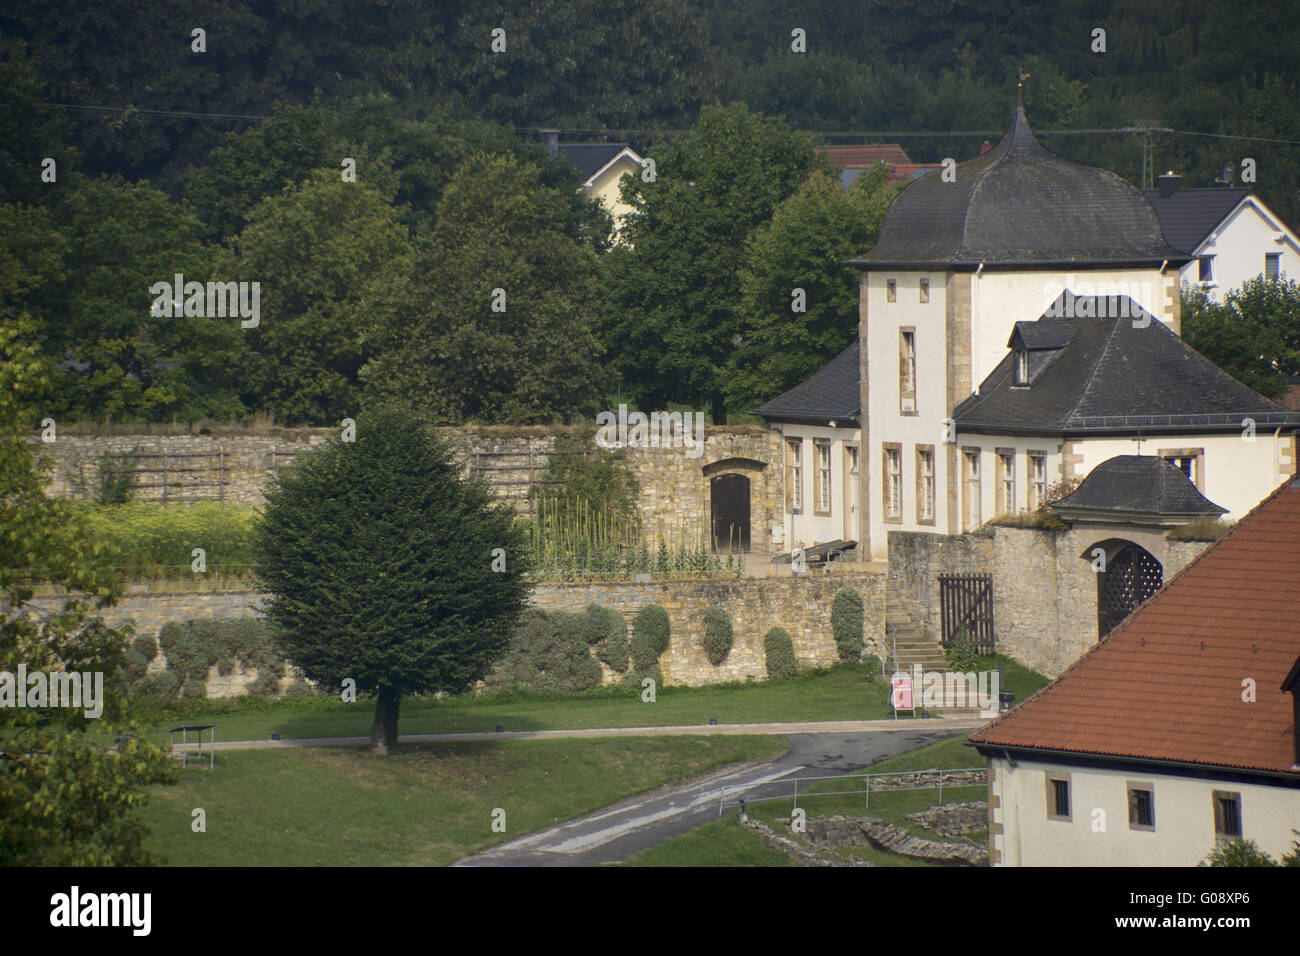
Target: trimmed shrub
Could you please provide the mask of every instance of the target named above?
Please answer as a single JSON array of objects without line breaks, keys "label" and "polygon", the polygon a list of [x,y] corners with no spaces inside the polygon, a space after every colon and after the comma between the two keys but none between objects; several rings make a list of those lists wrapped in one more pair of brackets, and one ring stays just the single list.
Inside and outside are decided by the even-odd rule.
[{"label": "trimmed shrub", "polygon": [[764,637],[765,664],[768,677],[772,679],[779,679],[794,676],[797,672],[797,663],[791,636],[786,629],[779,627],[772,627]]},{"label": "trimmed shrub", "polygon": [[147,675],[132,685],[130,692],[133,698],[146,698],[172,700],[177,698],[180,687],[180,683],[176,675],[170,671],[166,671],[153,675]]},{"label": "trimmed shrub", "polygon": [[486,688],[496,692],[556,693],[577,691],[599,686],[602,679],[601,667],[591,655],[585,636],[585,613],[546,612],[531,608],[522,617],[505,652],[485,679]]},{"label": "trimmed shrub", "polygon": [[284,691],[284,697],[305,697],[316,696],[317,692],[310,684],[303,680],[299,679],[290,684]]},{"label": "trimmed shrub", "polygon": [[627,636],[627,626],[622,614],[610,608],[593,603],[586,608],[586,616],[595,621],[598,634],[597,641],[593,646],[596,657],[616,673],[626,672],[629,666],[629,648]]},{"label": "trimmed shrub", "polygon": [[158,650],[158,644],[156,638],[152,635],[146,635],[142,634],[137,636],[131,644],[131,650],[141,656],[147,663],[151,662],[157,656]]},{"label": "trimmed shrub", "polygon": [[864,646],[863,633],[864,622],[863,601],[861,596],[856,590],[846,587],[837,592],[833,600],[831,616],[832,630],[841,661],[851,662],[859,659]]},{"label": "trimmed shrub", "polygon": [[720,665],[726,658],[732,646],[734,637],[730,617],[722,607],[714,604],[704,613],[701,643],[707,659],[715,666]]},{"label": "trimmed shrub", "polygon": [[147,668],[144,652],[137,650],[147,640],[149,648],[154,646],[152,638],[138,638],[127,654],[127,675],[132,695],[157,696],[174,681],[175,687],[171,695],[186,698],[206,696],[206,682],[210,669],[215,666],[219,674],[228,675],[233,673],[237,664],[257,670],[258,676],[247,689],[252,693],[267,696],[278,694],[280,678],[284,675],[286,664],[268,623],[262,618],[247,617],[186,622],[184,625],[171,621],[158,632],[157,645],[165,653],[166,672],[172,681],[150,681],[139,666],[141,660]]},{"label": "trimmed shrub", "polygon": [[659,657],[668,649],[670,638],[670,622],[666,610],[657,604],[649,604],[640,611],[634,623],[631,647],[632,666],[639,671],[646,670],[657,663]]},{"label": "trimmed shrub", "polygon": [[632,669],[623,679],[623,683],[641,690],[643,678],[650,677],[655,681],[656,692],[664,688],[664,678],[659,664],[655,663],[644,669]]}]

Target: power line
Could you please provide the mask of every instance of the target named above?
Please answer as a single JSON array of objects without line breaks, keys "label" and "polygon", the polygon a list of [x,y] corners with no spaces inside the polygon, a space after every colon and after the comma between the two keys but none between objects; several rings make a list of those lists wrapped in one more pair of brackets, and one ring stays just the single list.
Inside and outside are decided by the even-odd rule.
[{"label": "power line", "polygon": [[[1042,136],[1062,135],[1149,134],[1181,135],[1286,145],[1300,145],[1300,140],[1225,134],[1158,127],[1124,127],[1063,130],[1035,130],[1035,135]],[[49,103],[45,105],[64,109],[106,113],[172,116],[198,120],[261,121],[275,118],[268,115],[213,113],[128,107],[110,107],[75,104]],[[1003,129],[945,131],[885,130],[836,131],[802,130],[809,135],[826,138],[909,138],[999,136],[1005,133]],[[524,134],[551,132],[569,135],[636,136],[681,135],[692,133],[692,129],[647,128],[637,129],[530,127],[514,127],[514,132]]]}]

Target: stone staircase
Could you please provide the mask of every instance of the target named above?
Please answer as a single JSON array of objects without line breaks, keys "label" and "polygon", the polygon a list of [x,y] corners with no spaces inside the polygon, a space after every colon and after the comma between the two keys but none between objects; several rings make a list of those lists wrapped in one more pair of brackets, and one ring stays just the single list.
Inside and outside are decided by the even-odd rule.
[{"label": "stone staircase", "polygon": [[[910,673],[918,663],[926,673],[933,672],[946,673],[950,670],[942,644],[925,630],[921,625],[904,607],[887,584],[886,591],[886,627],[885,646],[886,656],[892,646],[901,670]],[[981,715],[977,708],[931,708],[929,712],[946,717],[972,717]],[[893,662],[886,657],[886,671],[892,670]],[[919,713],[921,688],[916,688],[916,692]]]}]

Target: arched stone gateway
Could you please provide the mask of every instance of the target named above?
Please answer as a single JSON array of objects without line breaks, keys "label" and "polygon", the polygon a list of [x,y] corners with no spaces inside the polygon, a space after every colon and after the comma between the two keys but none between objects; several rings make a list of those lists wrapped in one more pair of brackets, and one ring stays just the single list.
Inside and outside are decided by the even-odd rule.
[{"label": "arched stone gateway", "polygon": [[[1130,541],[1112,539],[1094,546],[1102,548],[1106,551],[1104,569],[1097,573],[1098,599],[1098,636],[1103,638],[1149,597],[1159,590],[1163,582],[1163,568],[1160,562],[1146,549]],[[1093,560],[1091,548],[1084,558]]]},{"label": "arched stone gateway", "polygon": [[750,479],[741,474],[726,473],[710,477],[710,493],[712,544],[715,551],[724,551],[732,550],[746,552],[750,551]]}]

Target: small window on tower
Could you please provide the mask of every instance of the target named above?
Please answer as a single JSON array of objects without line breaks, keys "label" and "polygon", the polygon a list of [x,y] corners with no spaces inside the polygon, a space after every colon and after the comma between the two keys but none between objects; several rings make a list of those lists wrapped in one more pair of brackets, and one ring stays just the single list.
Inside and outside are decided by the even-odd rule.
[{"label": "small window on tower", "polygon": [[923,278],[919,280],[919,301],[922,303],[928,303],[930,300],[929,278]]},{"label": "small window on tower", "polygon": [[896,284],[896,280],[890,279],[886,281],[887,302],[896,302],[897,289]]},{"label": "small window on tower", "polygon": [[1029,384],[1028,363],[1028,351],[1024,349],[1018,349],[1015,353],[1015,361],[1014,384],[1018,386],[1025,386]]}]

